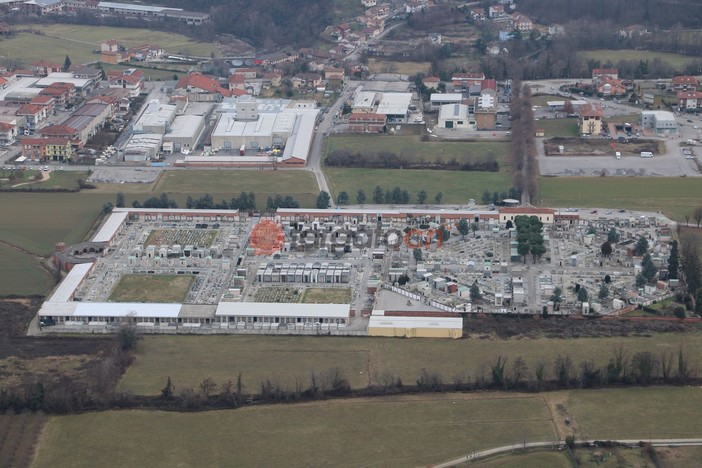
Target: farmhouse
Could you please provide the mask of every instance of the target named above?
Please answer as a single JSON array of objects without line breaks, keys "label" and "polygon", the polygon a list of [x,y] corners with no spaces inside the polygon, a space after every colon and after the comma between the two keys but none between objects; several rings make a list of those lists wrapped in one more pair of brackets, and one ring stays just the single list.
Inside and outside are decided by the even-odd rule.
[{"label": "farmhouse", "polygon": [[603,114],[601,107],[597,104],[589,104],[581,106],[579,115],[580,119],[579,126],[581,135],[599,135],[603,129],[603,124],[602,120]]}]

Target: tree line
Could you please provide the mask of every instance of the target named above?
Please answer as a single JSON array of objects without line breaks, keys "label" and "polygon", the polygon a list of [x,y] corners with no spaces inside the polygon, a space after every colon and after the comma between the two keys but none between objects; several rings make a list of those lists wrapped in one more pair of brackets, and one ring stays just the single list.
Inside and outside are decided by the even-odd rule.
[{"label": "tree line", "polygon": [[364,153],[358,152],[354,153],[344,150],[335,150],[330,153],[325,160],[325,164],[332,167],[363,168],[404,169],[424,169],[447,170],[499,172],[499,164],[493,156],[480,160],[463,162],[454,157],[445,162],[441,157],[433,160],[426,160],[421,156],[417,158],[385,151],[376,153]]},{"label": "tree line", "polygon": [[538,191],[537,181],[538,169],[534,118],[531,100],[531,91],[528,85],[522,87],[520,83],[515,83],[511,105],[512,125],[512,137],[510,151],[510,156],[513,168],[513,186],[521,193],[522,197],[526,196],[526,202],[535,202]]},{"label": "tree line", "polygon": [[0,412],[30,410],[58,414],[77,413],[92,410],[123,408],[144,408],[192,411],[220,408],[234,408],[254,404],[307,401],[339,397],[362,397],[409,393],[496,390],[537,392],[564,389],[630,385],[635,386],[700,384],[689,357],[682,346],[675,350],[629,352],[622,344],[614,346],[606,362],[597,362],[589,357],[577,362],[567,354],[558,354],[550,358],[529,361],[521,355],[510,357],[501,353],[474,368],[447,375],[431,368],[421,368],[413,381],[404,381],[401,376],[391,371],[374,374],[372,383],[363,388],[353,389],[342,368],[332,368],[322,372],[315,369],[285,385],[277,375],[265,378],[248,388],[240,371],[235,378],[220,383],[208,376],[194,386],[181,384],[167,377],[158,396],[135,395],[115,390],[116,382],[131,361],[137,337],[131,328],[125,328],[116,337],[110,355],[98,366],[90,370],[90,384],[82,384],[65,375],[56,384],[38,380],[25,386],[0,389]]}]

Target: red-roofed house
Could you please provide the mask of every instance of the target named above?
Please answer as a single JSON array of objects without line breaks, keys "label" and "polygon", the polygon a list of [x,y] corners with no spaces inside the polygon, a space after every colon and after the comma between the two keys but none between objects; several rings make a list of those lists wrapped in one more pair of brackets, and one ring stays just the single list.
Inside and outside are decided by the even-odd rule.
[{"label": "red-roofed house", "polygon": [[22,155],[27,158],[33,161],[64,161],[72,158],[74,151],[71,142],[68,138],[56,137],[32,137],[21,139]]},{"label": "red-roofed house", "polygon": [[690,90],[695,91],[699,83],[697,79],[693,76],[677,76],[672,79],[671,86],[676,91],[685,91]]},{"label": "red-roofed house", "polygon": [[100,61],[106,63],[114,64],[118,64],[128,60],[128,56],[119,51],[115,52],[109,51],[102,51],[100,55]]},{"label": "red-roofed house", "polygon": [[367,113],[351,113],[348,119],[350,132],[363,133],[378,133],[383,131],[387,121],[387,117],[383,114]]},{"label": "red-roofed house", "polygon": [[127,69],[120,74],[110,78],[109,83],[109,88],[119,88],[129,90],[129,96],[132,98],[139,96],[144,86],[144,75],[142,71],[134,69]]},{"label": "red-roofed house", "polygon": [[474,8],[470,10],[470,12],[471,18],[475,21],[483,21],[487,19],[487,17],[486,12],[484,8]]},{"label": "red-roofed house", "polygon": [[440,77],[430,76],[428,77],[423,78],[422,83],[426,88],[431,90],[432,89],[437,90],[440,82]]},{"label": "red-roofed house", "polygon": [[327,80],[339,80],[343,81],[345,77],[345,72],[343,68],[337,68],[329,67],[324,69],[324,75]]},{"label": "red-roofed house", "polygon": [[2,77],[0,77],[0,89],[5,89],[8,84],[8,80],[6,78]]},{"label": "red-roofed house", "polygon": [[118,98],[112,96],[102,95],[97,95],[85,101],[86,104],[98,103],[99,104],[106,104],[111,105],[112,109],[111,113],[113,114],[117,113],[120,109],[119,107],[120,101]]},{"label": "red-roofed house", "polygon": [[621,80],[612,77],[604,76],[597,80],[597,92],[603,96],[620,96],[626,94],[626,88]]},{"label": "red-roofed house", "polygon": [[513,13],[511,16],[513,25],[515,29],[521,32],[530,32],[533,28],[533,23],[531,19],[519,13]]},{"label": "red-roofed house", "polygon": [[481,91],[487,89],[497,91],[497,85],[496,80],[492,79],[485,79],[481,84]]},{"label": "red-roofed house", "polygon": [[615,79],[618,79],[618,69],[615,68],[609,69],[596,68],[592,70],[592,77],[593,81],[596,81],[603,77],[607,77]]},{"label": "red-roofed house", "polygon": [[155,45],[145,44],[128,49],[127,54],[128,57],[134,60],[141,61],[149,61],[158,60],[162,58],[164,54],[164,50],[159,46]]},{"label": "red-roofed house", "polygon": [[45,95],[40,95],[33,98],[29,103],[35,105],[46,108],[46,114],[49,115],[53,114],[54,112],[55,99],[51,96]]},{"label": "red-roofed house", "polygon": [[696,109],[702,107],[702,92],[692,91],[681,91],[676,94],[678,101],[678,108],[681,110],[689,110]]},{"label": "red-roofed house", "polygon": [[279,72],[268,72],[263,75],[264,84],[268,84],[272,87],[279,87],[282,82],[282,74]]},{"label": "red-roofed house", "polygon": [[43,61],[34,62],[32,65],[32,70],[36,76],[46,76],[50,73],[61,72],[63,68],[61,64],[54,62],[50,62],[41,60]]},{"label": "red-roofed house", "polygon": [[9,145],[14,144],[19,131],[16,121],[13,123],[0,121],[0,145],[8,146]]},{"label": "red-roofed house", "polygon": [[489,18],[494,19],[502,18],[507,16],[503,5],[493,5],[489,7],[488,14]]},{"label": "red-roofed house", "polygon": [[50,125],[41,129],[40,134],[45,137],[56,137],[65,138],[71,140],[72,145],[79,144],[82,146],[81,142],[80,142],[78,130],[72,127],[65,125]]},{"label": "red-roofed house", "polygon": [[246,90],[246,79],[244,75],[239,73],[228,76],[229,89],[231,90],[236,89],[244,91]]},{"label": "red-roofed house", "polygon": [[75,94],[75,85],[68,83],[54,83],[40,91],[40,96],[52,96],[55,100],[55,107],[64,107],[68,103],[73,101]]},{"label": "red-roofed house", "polygon": [[41,127],[41,123],[47,118],[46,108],[31,104],[25,104],[20,107],[16,113],[17,116],[25,117],[26,121],[26,125],[25,129],[31,134],[35,132]]},{"label": "red-roofed house", "polygon": [[222,87],[218,80],[202,74],[198,72],[193,72],[179,79],[176,85],[176,92],[185,93],[191,101],[220,101],[224,97],[229,97],[233,95],[233,91]]},{"label": "red-roofed house", "polygon": [[120,45],[118,41],[113,39],[108,39],[110,40],[103,41],[101,44],[101,52],[118,52],[120,49]]},{"label": "red-roofed house", "polygon": [[598,135],[602,132],[603,126],[602,118],[603,114],[602,108],[597,104],[584,104],[580,110],[580,133],[584,135]]}]

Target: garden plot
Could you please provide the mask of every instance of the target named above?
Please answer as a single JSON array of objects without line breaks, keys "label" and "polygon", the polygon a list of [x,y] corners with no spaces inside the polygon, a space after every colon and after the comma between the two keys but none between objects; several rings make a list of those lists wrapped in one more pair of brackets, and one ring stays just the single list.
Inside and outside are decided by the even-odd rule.
[{"label": "garden plot", "polygon": [[301,289],[292,287],[263,287],[255,289],[252,300],[253,302],[274,303],[296,303],[300,302],[301,294]]}]

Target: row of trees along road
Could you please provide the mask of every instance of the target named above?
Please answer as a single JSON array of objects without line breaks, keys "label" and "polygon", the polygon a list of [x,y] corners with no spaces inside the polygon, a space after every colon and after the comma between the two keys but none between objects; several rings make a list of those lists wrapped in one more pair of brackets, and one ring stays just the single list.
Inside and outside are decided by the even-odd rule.
[{"label": "row of trees along road", "polygon": [[529,204],[536,198],[538,190],[536,179],[538,171],[534,118],[531,100],[531,91],[528,85],[523,86],[519,83],[514,83],[511,107],[512,123],[512,139],[510,153],[513,169],[513,185],[521,194],[522,204]]}]

